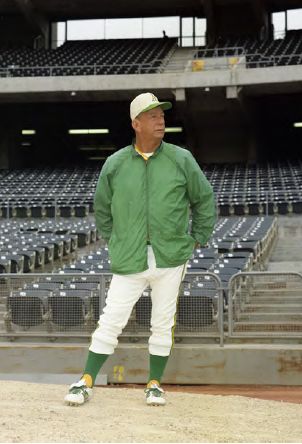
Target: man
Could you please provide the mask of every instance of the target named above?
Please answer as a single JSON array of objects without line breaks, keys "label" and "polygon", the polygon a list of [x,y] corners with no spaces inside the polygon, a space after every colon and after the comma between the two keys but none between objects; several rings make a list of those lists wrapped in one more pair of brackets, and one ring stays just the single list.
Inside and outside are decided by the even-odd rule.
[{"label": "man", "polygon": [[[215,208],[212,188],[189,151],[163,141],[165,130],[164,111],[172,107],[171,102],[160,102],[152,93],[145,93],[137,96],[130,104],[130,114],[136,137],[134,143],[118,151],[108,158],[101,171],[95,195],[95,212],[97,228],[104,240],[108,241],[111,264],[113,275],[104,310],[97,328],[93,334],[85,369],[80,381],[71,385],[65,400],[69,405],[79,405],[90,399],[96,377],[102,365],[113,352],[118,342],[118,337],[127,323],[133,308],[148,284],[152,290],[151,335],[149,339],[149,354],[150,371],[146,391],[146,401],[148,405],[165,405],[165,398],[160,383],[172,347],[177,301],[180,285],[186,270],[186,264],[196,245],[205,245],[211,235],[215,221]],[[192,215],[192,226],[189,234],[189,213],[191,209]]]}]

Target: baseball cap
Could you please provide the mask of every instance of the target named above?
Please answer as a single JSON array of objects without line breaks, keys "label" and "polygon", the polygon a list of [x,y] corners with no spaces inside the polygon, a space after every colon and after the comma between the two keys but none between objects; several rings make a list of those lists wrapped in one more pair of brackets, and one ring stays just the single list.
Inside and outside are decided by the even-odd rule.
[{"label": "baseball cap", "polygon": [[130,114],[131,120],[134,120],[140,113],[145,112],[157,107],[161,107],[164,111],[165,110],[172,108],[172,103],[170,102],[160,102],[157,97],[153,94],[149,92],[145,93],[143,93],[135,97],[133,101],[131,102],[130,107]]}]

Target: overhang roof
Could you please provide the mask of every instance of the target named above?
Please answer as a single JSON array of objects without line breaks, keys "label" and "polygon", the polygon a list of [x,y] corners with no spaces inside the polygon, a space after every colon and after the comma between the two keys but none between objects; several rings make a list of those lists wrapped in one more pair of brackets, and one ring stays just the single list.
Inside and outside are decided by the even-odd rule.
[{"label": "overhang roof", "polygon": [[15,14],[20,13],[20,8],[19,4],[23,2],[24,6],[28,5],[47,19],[51,21],[61,21],[69,19],[115,18],[144,17],[169,16],[175,15],[186,16],[194,16],[205,17],[205,4],[230,5],[238,4],[242,7],[248,3],[263,4],[265,8],[271,12],[276,12],[290,9],[301,8],[301,0],[163,0],[145,0],[142,2],[138,0],[39,0],[0,0],[0,15]]}]

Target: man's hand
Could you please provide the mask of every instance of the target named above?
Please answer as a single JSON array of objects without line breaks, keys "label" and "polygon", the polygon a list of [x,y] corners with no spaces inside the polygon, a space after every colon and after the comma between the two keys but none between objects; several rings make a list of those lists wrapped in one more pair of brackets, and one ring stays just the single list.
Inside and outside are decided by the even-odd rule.
[{"label": "man's hand", "polygon": [[195,245],[195,249],[202,248],[207,248],[208,245],[202,245],[198,242],[196,242]]}]

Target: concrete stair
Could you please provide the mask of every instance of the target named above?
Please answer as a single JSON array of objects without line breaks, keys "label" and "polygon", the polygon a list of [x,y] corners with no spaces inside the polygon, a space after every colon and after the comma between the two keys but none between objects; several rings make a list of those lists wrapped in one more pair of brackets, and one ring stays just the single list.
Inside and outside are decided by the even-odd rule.
[{"label": "concrete stair", "polygon": [[192,70],[191,61],[193,58],[196,51],[196,50],[189,48],[177,48],[167,64],[166,65],[163,72],[165,73],[182,72],[189,70],[190,71]]},{"label": "concrete stair", "polygon": [[249,333],[256,332],[257,334],[280,333],[285,333],[296,334],[301,336],[302,328],[302,322],[294,322],[290,323],[287,321],[273,321],[269,322],[265,321],[250,321],[252,322],[246,321],[240,321],[236,323],[236,332],[244,332]]},{"label": "concrete stair", "polygon": [[252,288],[258,288],[253,292],[246,296],[245,302],[241,306],[239,311],[239,303],[237,303],[236,311],[236,331],[257,331],[266,332],[271,331],[275,332],[294,331],[301,331],[302,327],[302,283],[300,288],[286,288],[283,292],[279,289],[275,290],[270,288],[260,290],[260,284]]},{"label": "concrete stair", "polygon": [[279,315],[281,314],[288,313],[301,313],[302,315],[302,303],[298,304],[292,303],[294,304],[286,303],[288,304],[268,303],[266,304],[249,304],[246,308],[245,312],[250,314],[255,313],[275,313]]},{"label": "concrete stair", "polygon": [[240,321],[255,322],[265,322],[269,323],[276,322],[276,323],[280,322],[284,323],[285,322],[291,323],[296,322],[302,322],[302,312],[298,313],[285,312],[279,313],[281,312],[268,312],[258,313],[242,312],[238,317]]}]

